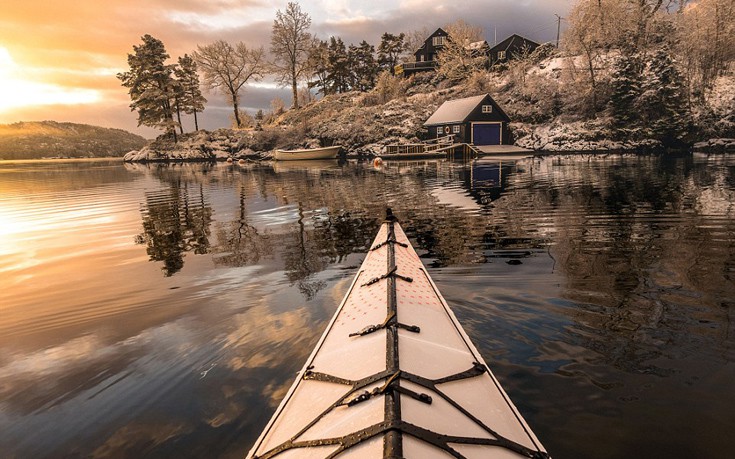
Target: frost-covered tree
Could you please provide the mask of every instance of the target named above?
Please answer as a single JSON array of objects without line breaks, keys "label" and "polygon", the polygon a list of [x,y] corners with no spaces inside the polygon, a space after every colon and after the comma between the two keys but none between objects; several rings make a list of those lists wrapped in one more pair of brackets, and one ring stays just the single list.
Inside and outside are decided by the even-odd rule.
[{"label": "frost-covered tree", "polygon": [[445,27],[449,37],[437,55],[437,74],[451,81],[463,80],[469,75],[484,68],[487,64],[488,56],[482,51],[469,46],[482,40],[483,31],[481,27],[469,25],[461,19]]},{"label": "frost-covered tree", "polygon": [[237,127],[242,127],[242,122],[239,115],[240,92],[249,80],[258,81],[264,76],[266,62],[263,48],[250,49],[242,42],[233,45],[221,40],[205,46],[197,46],[197,50],[193,54],[194,59],[203,73],[205,85],[211,89],[218,90],[230,99],[233,107],[234,120]]},{"label": "frost-covered tree", "polygon": [[307,13],[302,12],[298,2],[289,2],[284,12],[278,10],[273,24],[271,38],[271,51],[275,57],[271,69],[282,84],[290,84],[292,91],[292,107],[298,109],[299,105],[298,98],[298,82],[304,77],[307,70],[307,61],[312,40],[311,35],[308,31],[311,25],[311,19]]},{"label": "frost-covered tree", "polygon": [[404,32],[397,35],[388,33],[384,33],[381,38],[381,41],[377,50],[378,54],[377,59],[378,64],[382,70],[388,70],[391,74],[395,75],[395,67],[398,63],[399,56],[404,52],[406,45]]},{"label": "frost-covered tree", "polygon": [[610,88],[611,92],[609,104],[614,126],[618,128],[627,128],[638,121],[637,110],[635,106],[638,99],[641,95],[643,82],[643,73],[644,67],[643,62],[638,54],[624,53],[616,60],[614,64],[612,77],[610,81]]},{"label": "frost-covered tree", "polygon": [[649,61],[645,71],[641,94],[637,99],[636,106],[644,126],[652,136],[668,145],[675,145],[680,143],[687,132],[691,117],[681,76],[677,69],[667,46],[662,46],[654,52]]},{"label": "frost-covered tree", "polygon": [[377,103],[384,104],[392,100],[405,95],[408,84],[409,84],[407,80],[398,76],[393,75],[387,71],[383,71],[378,75],[374,91],[377,97]]},{"label": "frost-covered tree", "polygon": [[378,71],[374,55],[375,51],[374,47],[363,40],[358,46],[350,45],[348,52],[348,58],[350,69],[351,78],[350,85],[352,89],[360,91],[368,91],[374,87]]},{"label": "frost-covered tree", "polygon": [[735,58],[735,0],[700,0],[677,16],[678,30],[677,48],[679,59],[683,66],[683,70],[692,92],[701,97],[710,89],[715,79],[726,71]]},{"label": "frost-covered tree", "polygon": [[187,114],[193,114],[195,126],[195,130],[198,130],[198,122],[197,113],[204,111],[204,105],[208,100],[202,95],[196,61],[187,54],[183,56],[178,58],[178,66],[175,70],[175,75],[180,87],[179,108]]},{"label": "frost-covered tree", "polygon": [[570,64],[575,65],[577,61],[583,65],[584,71],[576,81],[577,91],[584,99],[584,104],[590,108],[592,113],[596,113],[600,105],[600,93],[604,92],[604,85],[600,86],[602,76],[604,76],[606,67],[605,58],[612,50],[628,47],[635,51],[641,51],[644,47],[643,43],[639,45],[638,33],[644,37],[651,19],[649,14],[651,6],[649,0],[578,0],[567,17],[568,28],[563,37],[563,49],[571,57]]},{"label": "frost-covered tree", "polygon": [[172,76],[174,66],[165,63],[169,56],[162,41],[147,34],[142,37],[143,44],[133,47],[133,53],[128,55],[129,71],[117,74],[117,78],[122,82],[122,86],[129,88],[129,93],[131,100],[130,109],[138,112],[138,126],[142,125],[164,130],[172,134],[176,140],[176,123],[173,118],[173,103],[175,95],[175,82]]}]

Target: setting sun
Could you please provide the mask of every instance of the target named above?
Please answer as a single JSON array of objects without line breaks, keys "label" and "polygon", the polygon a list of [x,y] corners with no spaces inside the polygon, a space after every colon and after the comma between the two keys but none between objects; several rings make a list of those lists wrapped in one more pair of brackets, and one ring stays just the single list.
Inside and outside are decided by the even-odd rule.
[{"label": "setting sun", "polygon": [[56,85],[26,79],[23,70],[14,60],[6,48],[0,47],[0,112],[5,112],[14,109],[23,107],[45,105],[70,105],[85,104],[97,102],[100,98],[98,91],[88,89],[66,88]]}]

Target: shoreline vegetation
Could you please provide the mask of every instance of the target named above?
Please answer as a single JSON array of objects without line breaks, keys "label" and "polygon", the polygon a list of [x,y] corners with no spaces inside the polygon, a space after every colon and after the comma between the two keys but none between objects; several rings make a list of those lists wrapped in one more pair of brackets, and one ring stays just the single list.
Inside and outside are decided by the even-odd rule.
[{"label": "shoreline vegetation", "polygon": [[[504,107],[514,121],[509,124],[514,144],[538,152],[636,152],[641,153],[691,150],[718,153],[735,152],[735,137],[708,137],[706,132],[694,131],[688,141],[672,147],[657,139],[637,136],[612,128],[613,121],[608,115],[585,121],[564,116],[535,121],[541,114],[538,106],[519,97],[520,90],[510,79],[508,72],[484,72],[474,75],[473,80],[450,84],[436,84],[437,75],[418,75],[406,80],[390,76],[386,85],[369,92],[354,91],[329,95],[305,104],[300,109],[278,110],[261,120],[253,120],[248,127],[218,129],[210,132],[204,130],[178,135],[176,142],[168,135],[161,135],[141,149],[127,153],[123,160],[134,162],[175,161],[223,161],[229,159],[264,159],[275,148],[307,148],[340,144],[352,155],[367,157],[382,155],[385,145],[416,143],[423,139],[423,122],[445,101],[487,92]],[[553,67],[561,59],[552,57],[543,60],[528,70],[531,76],[536,72],[559,73]],[[731,123],[733,101],[732,96],[727,107],[727,101],[717,100],[723,122]],[[729,74],[719,78],[715,85],[735,88],[735,77]]]},{"label": "shoreline vegetation", "polygon": [[[548,43],[495,60],[483,50],[484,30],[460,20],[442,27],[447,39],[438,49],[430,70],[405,77],[395,74],[396,64],[410,62],[429,34],[427,29],[396,34],[385,32],[378,47],[365,42],[347,45],[337,36],[323,41],[310,33],[311,19],[295,1],[275,14],[269,51],[240,42],[232,44],[222,41],[200,46],[175,64],[165,64],[169,57],[162,42],[146,34],[128,57],[131,70],[117,75],[131,97],[131,110],[137,111],[139,124],[163,129],[164,134],[141,149],[125,155],[125,161],[208,160],[262,158],[274,149],[341,145],[353,156],[380,156],[386,144],[407,144],[427,140],[423,123],[444,101],[489,93],[510,117],[510,138],[506,142],[535,151],[558,152],[657,152],[697,150],[720,152],[735,151],[735,4],[730,0],[669,1],[657,0],[578,0],[565,19],[567,26],[556,45]],[[182,113],[195,115],[205,109],[199,87],[222,92],[233,103],[232,128],[184,134],[181,124]],[[251,114],[241,109],[248,84],[268,76],[293,91],[290,109],[278,98],[271,103],[271,111]]]}]

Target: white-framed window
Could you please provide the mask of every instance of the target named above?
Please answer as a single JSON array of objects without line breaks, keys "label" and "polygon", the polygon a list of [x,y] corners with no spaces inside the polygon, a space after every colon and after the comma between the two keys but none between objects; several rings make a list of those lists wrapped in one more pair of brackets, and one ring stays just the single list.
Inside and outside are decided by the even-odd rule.
[{"label": "white-framed window", "polygon": [[498,60],[502,60],[506,59],[506,51],[499,51],[498,54]]},{"label": "white-framed window", "polygon": [[441,135],[442,134],[444,133],[444,128],[443,126],[439,126],[438,128],[437,126],[437,134]]},{"label": "white-framed window", "polygon": [[454,125],[452,131],[454,134],[458,134],[460,131],[460,125]]},{"label": "white-framed window", "polygon": [[443,46],[445,43],[445,38],[447,37],[441,36],[437,36],[432,38],[432,42],[433,46]]},{"label": "white-framed window", "polygon": [[483,105],[482,108],[482,113],[492,113],[492,105]]}]

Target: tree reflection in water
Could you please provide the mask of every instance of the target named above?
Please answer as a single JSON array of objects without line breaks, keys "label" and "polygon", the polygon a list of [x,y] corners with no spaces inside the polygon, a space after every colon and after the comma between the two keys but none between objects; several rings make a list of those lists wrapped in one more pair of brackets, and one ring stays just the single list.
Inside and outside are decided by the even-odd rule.
[{"label": "tree reflection in water", "polygon": [[240,267],[255,264],[266,258],[272,258],[274,252],[273,239],[268,233],[260,231],[248,221],[247,200],[247,189],[241,185],[239,189],[239,198],[238,219],[230,222],[217,222],[215,232],[217,241],[216,254],[213,259],[216,266]]},{"label": "tree reflection in water", "polygon": [[212,220],[212,209],[206,202],[202,183],[198,187],[198,194],[190,197],[190,184],[177,181],[169,182],[169,189],[146,193],[145,207],[142,211],[143,232],[136,237],[137,243],[146,245],[146,249],[151,261],[163,261],[162,270],[165,276],[172,276],[184,267],[184,253],[192,251],[196,254],[205,254],[209,251],[210,224]]}]

